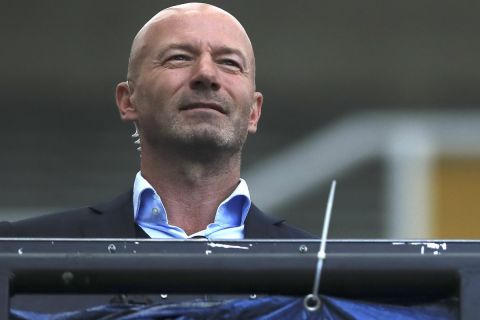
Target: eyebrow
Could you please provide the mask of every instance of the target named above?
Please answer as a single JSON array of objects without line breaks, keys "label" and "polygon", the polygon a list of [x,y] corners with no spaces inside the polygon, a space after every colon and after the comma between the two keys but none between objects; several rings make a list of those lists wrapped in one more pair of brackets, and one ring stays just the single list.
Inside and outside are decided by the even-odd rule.
[{"label": "eyebrow", "polygon": [[[213,54],[215,55],[232,54],[238,56],[242,60],[242,64],[246,67],[248,67],[247,59],[244,53],[240,49],[234,48],[227,46],[224,45],[220,46],[211,46],[213,49]],[[168,50],[182,50],[195,53],[199,51],[197,46],[193,45],[190,43],[172,43],[163,48],[160,53],[160,56],[164,55]]]},{"label": "eyebrow", "polygon": [[234,48],[226,46],[222,46],[215,49],[213,50],[215,51],[219,54],[232,54],[237,56],[241,59],[244,66],[248,66],[247,61],[247,59],[245,55],[241,50]]}]

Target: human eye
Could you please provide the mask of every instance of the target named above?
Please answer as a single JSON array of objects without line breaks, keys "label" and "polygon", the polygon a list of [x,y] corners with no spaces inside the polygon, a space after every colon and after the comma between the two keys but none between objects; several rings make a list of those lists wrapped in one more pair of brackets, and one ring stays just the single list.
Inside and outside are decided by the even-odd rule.
[{"label": "human eye", "polygon": [[219,64],[229,69],[230,70],[238,71],[242,71],[243,69],[241,64],[235,60],[233,59],[225,58],[219,60]]},{"label": "human eye", "polygon": [[190,61],[191,59],[191,58],[184,54],[177,54],[172,56],[167,60],[174,61]]},{"label": "human eye", "polygon": [[163,64],[166,68],[172,68],[185,66],[187,64],[191,61],[192,61],[192,57],[187,54],[171,54],[166,57]]}]

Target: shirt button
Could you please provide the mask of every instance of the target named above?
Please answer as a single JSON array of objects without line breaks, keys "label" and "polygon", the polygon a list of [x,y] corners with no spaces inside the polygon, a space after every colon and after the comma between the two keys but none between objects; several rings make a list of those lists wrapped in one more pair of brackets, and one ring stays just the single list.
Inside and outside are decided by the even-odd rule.
[{"label": "shirt button", "polygon": [[159,213],[159,209],[157,208],[153,208],[152,211],[153,216],[154,215],[158,215]]}]

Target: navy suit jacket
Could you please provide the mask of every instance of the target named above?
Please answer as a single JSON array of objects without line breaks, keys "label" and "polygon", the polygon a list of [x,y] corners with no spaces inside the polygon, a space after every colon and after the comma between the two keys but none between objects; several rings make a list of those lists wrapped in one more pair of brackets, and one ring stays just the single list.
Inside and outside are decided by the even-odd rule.
[{"label": "navy suit jacket", "polygon": [[[133,217],[132,191],[131,190],[110,201],[101,204],[58,213],[51,214],[15,222],[0,222],[0,237],[23,237],[46,238],[149,238],[147,234],[134,222]],[[313,235],[287,224],[281,219],[269,217],[252,204],[245,221],[244,238],[249,239],[277,239],[314,238]]]}]

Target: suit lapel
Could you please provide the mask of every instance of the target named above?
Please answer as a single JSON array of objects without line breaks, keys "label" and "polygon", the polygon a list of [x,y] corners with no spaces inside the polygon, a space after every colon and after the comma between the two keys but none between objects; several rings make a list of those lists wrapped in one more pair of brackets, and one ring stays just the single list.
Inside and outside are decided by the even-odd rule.
[{"label": "suit lapel", "polygon": [[278,226],[285,220],[270,217],[266,215],[261,211],[253,204],[252,204],[246,219],[245,222],[244,235],[245,239],[258,238],[256,239],[269,238],[274,238],[278,237]]},{"label": "suit lapel", "polygon": [[97,237],[102,234],[104,237],[121,238],[149,238],[134,222],[133,209],[132,190],[129,191],[108,202],[93,206],[89,208],[94,216],[95,214],[95,219],[92,219],[85,230],[85,236],[94,235]]}]

